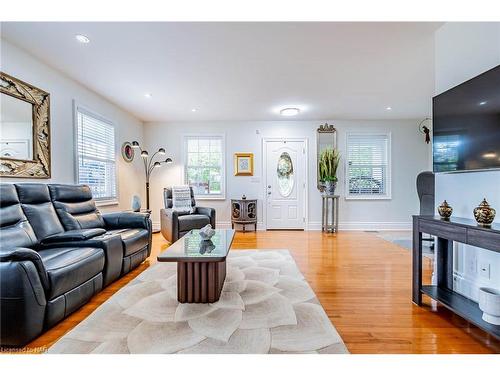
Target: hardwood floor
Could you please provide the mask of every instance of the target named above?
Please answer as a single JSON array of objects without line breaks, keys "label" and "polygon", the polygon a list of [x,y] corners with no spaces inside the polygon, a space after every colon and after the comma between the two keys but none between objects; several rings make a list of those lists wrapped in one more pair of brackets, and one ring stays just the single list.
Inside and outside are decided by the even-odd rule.
[{"label": "hardwood floor", "polygon": [[[361,232],[342,232],[336,235],[317,232],[283,231],[268,231],[264,232],[237,233],[231,249],[289,249],[307,280],[316,293],[332,322],[339,332],[351,353],[500,353],[500,342],[437,304],[424,296],[425,307],[414,306],[411,301],[411,252],[369,233]],[[160,234],[154,234],[152,257],[135,270],[105,289],[79,310],[28,345],[27,350],[51,346],[55,341],[80,322],[118,290],[155,262],[158,253],[169,246]],[[430,278],[431,262],[424,257],[425,277]]]}]

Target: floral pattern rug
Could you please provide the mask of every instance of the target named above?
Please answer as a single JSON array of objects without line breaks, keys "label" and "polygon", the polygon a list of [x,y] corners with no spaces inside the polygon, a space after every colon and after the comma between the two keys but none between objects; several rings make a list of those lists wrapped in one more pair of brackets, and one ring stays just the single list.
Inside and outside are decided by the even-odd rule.
[{"label": "floral pattern rug", "polygon": [[227,274],[220,300],[212,304],[180,304],[177,300],[176,263],[159,263],[146,270],[109,299],[78,325],[64,336],[49,349],[47,353],[208,353],[212,354],[223,353],[348,353],[347,349],[309,285],[301,274],[288,250],[232,250],[227,259]]}]

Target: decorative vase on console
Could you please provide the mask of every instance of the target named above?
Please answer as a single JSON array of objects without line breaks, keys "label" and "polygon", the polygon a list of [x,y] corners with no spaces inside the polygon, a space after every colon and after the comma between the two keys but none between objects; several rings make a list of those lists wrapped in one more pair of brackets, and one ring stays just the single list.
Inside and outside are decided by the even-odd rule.
[{"label": "decorative vase on console", "polygon": [[479,206],[474,209],[473,213],[476,220],[478,224],[484,227],[490,227],[492,223],[494,220],[496,212],[488,203],[485,198],[479,205]]},{"label": "decorative vase on console", "polygon": [[437,209],[440,216],[442,220],[449,220],[450,216],[451,217],[453,210],[453,208],[449,205],[447,201],[445,200]]}]

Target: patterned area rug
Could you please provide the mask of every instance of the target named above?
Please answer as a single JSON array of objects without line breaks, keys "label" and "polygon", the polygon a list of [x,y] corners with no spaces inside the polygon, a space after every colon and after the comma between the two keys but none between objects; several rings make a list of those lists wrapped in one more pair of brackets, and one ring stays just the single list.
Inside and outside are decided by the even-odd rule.
[{"label": "patterned area rug", "polygon": [[114,295],[49,349],[48,353],[264,353],[348,353],[347,349],[309,285],[301,274],[288,250],[259,251],[255,250],[239,250],[230,252],[227,261],[227,276],[220,300],[213,304],[179,304],[177,300],[176,263],[159,263],[145,271]]}]

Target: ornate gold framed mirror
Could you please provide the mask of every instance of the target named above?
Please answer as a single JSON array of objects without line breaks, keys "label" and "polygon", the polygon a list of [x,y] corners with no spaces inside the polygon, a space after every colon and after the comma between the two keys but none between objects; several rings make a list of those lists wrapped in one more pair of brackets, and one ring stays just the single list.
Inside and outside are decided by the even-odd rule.
[{"label": "ornate gold framed mirror", "polygon": [[50,178],[51,174],[50,151],[50,94],[44,91],[5,73],[0,72],[0,177],[30,178]]}]

